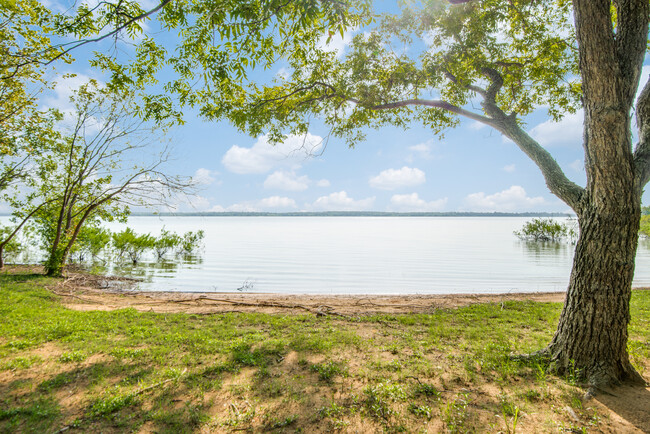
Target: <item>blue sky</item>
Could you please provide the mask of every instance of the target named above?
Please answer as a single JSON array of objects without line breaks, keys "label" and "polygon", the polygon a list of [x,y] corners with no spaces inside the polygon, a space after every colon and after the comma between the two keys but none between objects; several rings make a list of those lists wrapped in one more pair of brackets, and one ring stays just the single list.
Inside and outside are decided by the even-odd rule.
[{"label": "blue sky", "polygon": [[[457,128],[448,130],[443,139],[437,139],[429,129],[416,124],[407,130],[391,127],[367,131],[367,139],[352,149],[336,138],[329,139],[324,146],[327,129],[315,125],[306,138],[291,137],[284,143],[274,147],[268,144],[265,137],[250,137],[240,133],[226,122],[205,122],[190,111],[185,111],[185,124],[170,131],[174,160],[168,167],[169,173],[193,176],[200,186],[197,196],[176,199],[171,208],[180,211],[268,211],[272,212],[348,210],[397,211],[484,211],[525,212],[534,211],[569,212],[569,207],[548,192],[539,170],[515,145],[490,128],[466,119]],[[582,114],[568,115],[559,123],[550,122],[543,109],[526,118],[528,132],[552,153],[569,178],[581,185],[585,184],[582,145]],[[86,53],[75,51],[76,63],[58,67],[57,75],[74,72],[76,77],[61,80],[55,91],[43,96],[42,107],[66,108],[71,90],[91,77],[101,80],[102,76],[87,66]],[[343,56],[351,35],[334,38],[329,46]],[[643,84],[650,73],[650,66],[644,66]],[[643,204],[650,204],[650,197],[646,193]],[[283,73],[279,65],[271,73]]]}]

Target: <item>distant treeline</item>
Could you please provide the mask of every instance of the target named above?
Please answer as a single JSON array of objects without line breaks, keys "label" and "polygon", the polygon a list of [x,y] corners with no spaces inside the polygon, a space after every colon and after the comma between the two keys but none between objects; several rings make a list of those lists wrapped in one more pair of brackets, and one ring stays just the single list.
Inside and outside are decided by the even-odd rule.
[{"label": "distant treeline", "polygon": [[240,217],[288,216],[305,217],[335,217],[340,216],[344,217],[355,216],[386,217],[390,217],[394,216],[399,217],[573,217],[573,214],[565,213],[543,213],[535,212],[517,213],[495,212],[372,212],[364,211],[360,212],[356,211],[329,211],[325,212],[288,212],[284,213],[262,212],[203,212],[181,213],[170,212],[150,213],[141,213],[133,212],[130,216],[175,216],[179,217],[202,216],[229,217],[235,216]]}]

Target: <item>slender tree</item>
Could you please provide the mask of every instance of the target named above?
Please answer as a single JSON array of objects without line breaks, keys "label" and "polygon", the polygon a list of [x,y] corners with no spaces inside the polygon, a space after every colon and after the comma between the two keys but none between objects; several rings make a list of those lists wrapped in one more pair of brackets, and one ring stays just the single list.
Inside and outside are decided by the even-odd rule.
[{"label": "slender tree", "polygon": [[[363,139],[363,128],[390,125],[404,128],[417,120],[438,133],[448,126],[456,126],[463,117],[488,125],[513,141],[540,168],[549,189],[577,213],[580,229],[566,300],[554,338],[537,356],[551,361],[560,373],[574,368],[596,388],[626,380],[644,381],[629,362],[627,347],[630,298],[638,236],[641,192],[650,177],[650,84],[646,84],[634,105],[648,40],[648,0],[544,0],[453,0],[406,2],[399,15],[385,14],[355,36],[348,52],[343,58],[318,48],[316,34],[306,50],[288,60],[292,72],[271,85],[252,85],[224,104],[216,105],[206,97],[206,114],[215,118],[228,118],[253,136],[266,132],[279,141],[288,133],[306,132],[314,115],[330,126],[332,135],[345,138],[351,145]],[[548,151],[525,131],[524,117],[543,106],[554,120],[580,109],[584,110],[584,139],[586,187],[570,181]],[[632,113],[635,106],[639,141],[632,147]]]},{"label": "slender tree", "polygon": [[93,81],[79,89],[73,97],[75,112],[68,132],[63,134],[52,151],[40,158],[36,192],[48,202],[35,213],[35,221],[41,233],[47,251],[46,270],[48,275],[59,276],[82,229],[100,219],[110,221],[114,219],[127,218],[131,205],[150,206],[165,204],[175,193],[186,192],[191,189],[191,181],[165,173],[163,169],[168,156],[166,149],[156,151],[154,145],[160,142],[164,129],[163,125],[144,122],[136,116],[131,94],[115,93],[111,89],[98,87]]}]

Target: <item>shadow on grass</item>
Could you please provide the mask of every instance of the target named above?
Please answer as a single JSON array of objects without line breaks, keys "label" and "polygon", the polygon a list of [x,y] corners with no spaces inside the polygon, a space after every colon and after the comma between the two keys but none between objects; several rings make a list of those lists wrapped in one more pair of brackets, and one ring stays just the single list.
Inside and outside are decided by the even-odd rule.
[{"label": "shadow on grass", "polygon": [[184,386],[183,379],[166,381],[162,380],[151,388],[147,388],[151,383],[143,380],[154,374],[153,369],[138,363],[126,364],[119,360],[103,361],[58,372],[46,377],[32,378],[27,370],[16,380],[0,384],[0,432],[55,432],[62,428],[75,428],[88,432],[99,432],[109,430],[127,431],[136,430],[146,423],[150,423],[156,432],[194,432],[200,428],[200,424],[208,418],[202,403],[188,399],[188,390]]}]

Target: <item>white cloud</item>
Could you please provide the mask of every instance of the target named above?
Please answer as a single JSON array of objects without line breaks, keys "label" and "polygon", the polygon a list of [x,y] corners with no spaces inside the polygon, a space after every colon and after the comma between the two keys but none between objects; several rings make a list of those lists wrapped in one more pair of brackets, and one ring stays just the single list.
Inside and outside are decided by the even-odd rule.
[{"label": "white cloud", "polygon": [[[54,94],[43,98],[43,108],[48,109],[52,108],[60,110],[64,112],[71,112],[73,108],[70,98],[81,86],[88,83],[92,78],[87,75],[77,73],[75,74],[64,74],[55,80],[56,84],[53,90]],[[104,85],[102,81],[97,81],[100,87]]]},{"label": "white cloud", "polygon": [[507,165],[502,168],[505,172],[511,173],[515,171],[516,169],[516,168],[515,164],[509,164],[511,165]]},{"label": "white cloud", "polygon": [[274,189],[290,191],[303,191],[307,189],[310,181],[308,176],[297,176],[294,172],[276,171],[267,177],[264,183],[264,188],[269,189]]},{"label": "white cloud", "polygon": [[291,74],[289,70],[287,69],[288,68],[282,67],[277,71],[276,75],[277,77],[282,79],[285,80],[289,78]]},{"label": "white cloud", "polygon": [[433,145],[433,141],[429,139],[429,141],[408,147],[408,150],[413,152],[405,158],[407,162],[412,163],[415,159],[415,153],[419,159],[431,159],[433,156],[431,152]]},{"label": "white cloud", "polygon": [[272,197],[265,198],[259,201],[258,204],[259,208],[264,209],[277,209],[296,208],[297,206],[295,200],[287,197],[271,196]]},{"label": "white cloud", "polygon": [[307,133],[306,136],[300,136],[290,135],[285,141],[274,146],[269,143],[267,135],[259,137],[252,147],[247,148],[234,145],[226,152],[222,159],[222,163],[229,171],[240,174],[259,174],[268,172],[274,168],[280,166],[298,168],[305,159],[318,153],[322,147],[324,141],[321,137]]},{"label": "white cloud", "polygon": [[[231,205],[226,208],[218,207],[213,207],[214,212],[223,212],[223,211],[230,212],[255,212],[260,210],[252,203],[247,202],[241,203]],[[217,211],[217,208],[220,208],[222,211]]]},{"label": "white cloud", "polygon": [[487,127],[487,125],[481,122],[475,121],[470,124],[469,123],[469,128],[477,131]]},{"label": "white cloud", "polygon": [[570,168],[577,172],[583,172],[584,170],[584,161],[580,159],[578,159],[569,164],[569,166]]},{"label": "white cloud", "polygon": [[582,111],[579,111],[574,114],[568,114],[559,122],[554,122],[550,120],[544,122],[531,129],[530,135],[542,145],[546,147],[555,146],[581,146],[583,139],[583,118],[584,116]]},{"label": "white cloud", "polygon": [[392,190],[403,187],[410,187],[422,184],[427,180],[425,174],[422,170],[415,168],[410,168],[405,166],[400,169],[388,169],[381,172],[377,176],[370,178],[369,183],[371,187],[386,190]]},{"label": "white cloud", "polygon": [[506,190],[488,196],[484,192],[474,193],[467,196],[464,201],[467,209],[473,211],[502,211],[506,212],[519,211],[529,211],[534,208],[546,203],[543,197],[528,197],[523,187],[515,185]]},{"label": "white cloud", "polygon": [[291,209],[295,209],[297,206],[295,200],[287,197],[272,196],[256,201],[249,201],[233,204],[227,207],[225,207],[218,205],[214,206],[209,210],[212,212],[248,212],[271,211],[278,211]]},{"label": "white cloud", "polygon": [[431,145],[430,142],[424,142],[426,143],[422,143],[415,145],[411,146],[408,148],[409,150],[423,154],[429,154],[431,149]]},{"label": "white cloud", "polygon": [[375,197],[368,198],[360,200],[355,200],[347,195],[346,191],[340,191],[329,195],[320,197],[313,203],[312,207],[320,210],[337,211],[357,211],[370,209],[374,203]]},{"label": "white cloud", "polygon": [[198,168],[192,178],[192,179],[196,184],[201,185],[209,185],[214,182],[216,178],[214,177],[217,173],[204,168]]},{"label": "white cloud", "polygon": [[343,33],[343,37],[338,33],[332,35],[328,43],[329,34],[324,34],[319,40],[317,44],[318,48],[324,51],[335,52],[338,58],[342,57],[346,49],[352,41],[352,32],[348,31]]},{"label": "white cloud", "polygon": [[448,200],[447,198],[440,199],[435,201],[427,202],[419,197],[417,193],[410,193],[412,194],[397,195],[393,195],[390,200],[392,206],[398,211],[442,211],[446,205]]},{"label": "white cloud", "polygon": [[318,187],[329,187],[331,184],[329,180],[325,179],[322,179],[318,181],[317,184]]},{"label": "white cloud", "polygon": [[206,198],[202,196],[198,195],[189,195],[181,194],[176,197],[174,201],[167,206],[170,210],[175,211],[204,211],[210,207],[210,201]]}]

